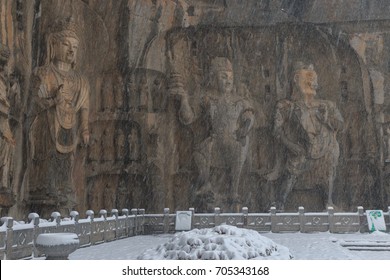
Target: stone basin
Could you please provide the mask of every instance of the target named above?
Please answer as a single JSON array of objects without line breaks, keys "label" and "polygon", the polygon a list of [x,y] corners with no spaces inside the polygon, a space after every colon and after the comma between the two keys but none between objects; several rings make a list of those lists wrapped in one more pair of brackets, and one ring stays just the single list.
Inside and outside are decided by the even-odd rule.
[{"label": "stone basin", "polygon": [[37,236],[36,242],[36,247],[40,253],[44,254],[47,260],[67,260],[69,255],[76,250],[79,246],[79,239],[76,233],[45,233]]}]

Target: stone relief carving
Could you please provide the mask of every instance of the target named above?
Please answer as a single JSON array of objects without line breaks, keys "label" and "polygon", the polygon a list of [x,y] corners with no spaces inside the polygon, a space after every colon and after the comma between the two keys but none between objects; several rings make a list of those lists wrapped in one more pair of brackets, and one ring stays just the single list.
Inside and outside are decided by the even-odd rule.
[{"label": "stone relief carving", "polygon": [[118,161],[122,161],[125,159],[125,155],[126,151],[125,150],[126,142],[125,135],[122,129],[120,128],[118,128],[116,132],[115,143],[116,160]]},{"label": "stone relief carving", "polygon": [[102,112],[109,112],[122,111],[124,108],[124,87],[122,78],[120,74],[115,71],[111,71],[114,73],[105,73],[102,79],[101,94],[100,100],[101,104],[100,106]]},{"label": "stone relief carving", "polygon": [[78,32],[78,27],[71,17],[56,21],[47,37],[47,51],[46,64],[36,69],[34,74],[31,91],[34,106],[31,115],[32,122],[29,131],[30,162],[28,180],[31,204],[52,205],[70,210],[75,206],[75,187],[72,178],[72,169],[74,161],[74,155],[80,137],[83,144],[88,144],[90,136],[88,124],[89,120],[89,84],[85,77],[75,69],[77,53],[81,38]]},{"label": "stone relief carving", "polygon": [[[233,79],[233,70],[231,62],[227,58],[221,57],[216,57],[211,62],[212,88],[205,90],[201,99],[201,103],[196,105],[201,107],[197,116],[191,107],[187,94],[181,90],[181,105],[179,113],[179,117],[181,122],[188,125],[196,121],[202,122],[202,131],[194,131],[194,140],[195,144],[193,152],[193,157],[198,169],[199,175],[195,184],[196,188],[196,193],[199,199],[198,203],[202,204],[206,201],[214,202],[214,196],[219,194],[215,194],[215,187],[211,177],[213,168],[223,169],[229,177],[229,185],[226,191],[231,192],[230,203],[236,207],[240,205],[240,197],[239,192],[241,171],[247,156],[249,144],[249,138],[248,134],[252,127],[254,119],[254,111],[249,102],[239,95],[234,86]],[[205,208],[213,206],[211,205],[199,206],[199,208]]]},{"label": "stone relief carving", "polygon": [[165,89],[164,80],[160,77],[156,77],[153,82],[151,90],[152,102],[153,111],[156,112],[160,112],[165,110],[167,105],[167,97]]},{"label": "stone relief carving", "polygon": [[101,137],[101,146],[102,156],[101,160],[104,161],[114,161],[115,159],[115,155],[114,136],[113,129],[109,127],[107,127],[103,132],[102,136]]},{"label": "stone relief carving", "polygon": [[101,95],[101,110],[104,112],[109,112],[114,110],[114,102],[113,87],[113,83],[111,75],[110,76],[109,74],[104,76],[102,84]]},{"label": "stone relief carving", "polygon": [[138,109],[141,111],[147,111],[148,109],[148,98],[149,100],[148,94],[149,90],[147,82],[146,75],[144,74],[145,75],[141,75],[140,79],[138,82],[139,87],[138,88],[138,94],[139,92],[138,101]]},{"label": "stone relief carving", "polygon": [[141,154],[140,133],[135,125],[130,128],[130,131],[127,138],[128,138],[129,157],[130,161],[136,161],[140,159]]},{"label": "stone relief carving", "polygon": [[10,53],[8,48],[0,43],[0,205],[3,207],[8,207],[12,206],[13,200],[12,181],[13,173],[12,171],[14,150],[16,142],[9,123],[9,116],[11,108],[9,101],[9,96],[11,88],[7,74],[7,66]]},{"label": "stone relief carving", "polygon": [[385,153],[384,155],[385,163],[390,163],[390,124],[387,123],[385,126],[384,137],[384,141]]},{"label": "stone relief carving", "polygon": [[107,184],[104,188],[103,195],[103,209],[108,209],[110,210],[115,208],[116,206],[116,188],[113,187]]},{"label": "stone relief carving", "polygon": [[318,85],[317,80],[317,75],[312,65],[307,65],[299,62],[294,66],[293,79],[293,92],[290,100],[286,99],[281,100],[277,103],[276,108],[274,124],[274,132],[277,139],[285,146],[287,158],[285,168],[285,178],[280,191],[278,200],[280,209],[284,209],[287,199],[293,188],[299,176],[303,173],[309,171],[316,177],[316,183],[321,180],[324,186],[324,190],[327,195],[327,204],[333,207],[333,187],[337,169],[340,152],[338,143],[336,137],[338,131],[342,129],[343,125],[343,119],[335,104],[327,100],[320,100],[315,98]]},{"label": "stone relief carving", "polygon": [[119,209],[129,208],[130,204],[130,193],[129,186],[127,182],[126,178],[120,178],[119,181],[118,188],[116,196],[116,201],[115,208],[116,206],[118,210]]},{"label": "stone relief carving", "polygon": [[122,111],[124,108],[124,94],[125,90],[124,89],[124,85],[123,80],[121,75],[117,74],[116,77],[115,82],[113,86],[113,91],[115,102],[115,109],[118,111]]},{"label": "stone relief carving", "polygon": [[96,162],[100,161],[101,153],[100,154],[101,148],[100,135],[98,135],[98,129],[93,127],[92,126],[90,131],[91,133],[90,140],[88,148],[88,160],[92,162]]},{"label": "stone relief carving", "polygon": [[135,111],[137,107],[138,103],[136,95],[136,85],[135,78],[133,73],[129,73],[126,77],[125,90],[128,96],[128,107],[131,111]]},{"label": "stone relief carving", "polygon": [[[388,59],[386,43],[389,39],[388,35],[382,32],[364,33],[357,32],[349,37],[349,43],[359,58],[361,71],[363,78],[364,98],[366,104],[370,104],[370,107],[366,106],[365,110],[355,102],[360,96],[355,94],[353,88],[356,84],[347,78],[356,67],[351,67],[351,65],[345,65],[342,70],[342,74],[345,78],[345,84],[348,84],[348,94],[347,103],[340,106],[345,120],[344,130],[349,131],[344,139],[349,142],[342,154],[351,154],[351,159],[348,163],[348,169],[347,173],[341,175],[345,178],[346,190],[344,193],[348,193],[345,200],[350,206],[355,205],[364,198],[372,202],[363,202],[372,205],[371,208],[378,208],[386,198],[386,179],[389,168],[386,163],[387,156],[386,127],[389,120],[388,107],[389,101],[386,93],[389,87],[388,81],[389,77],[388,70]],[[359,162],[359,159],[364,152],[368,157],[363,161]],[[366,125],[366,119],[370,120],[371,124]]]},{"label": "stone relief carving", "polygon": [[87,198],[88,202],[88,208],[98,212],[101,209],[111,210],[111,209],[115,208],[116,203],[116,199],[117,190],[120,185],[119,179],[117,175],[109,176],[99,175],[89,179],[88,186]]},{"label": "stone relief carving", "polygon": [[[15,149],[7,172],[16,196],[15,211],[19,213],[40,208],[30,204],[65,208],[67,198],[59,199],[71,183],[78,183],[75,195],[78,203],[77,210],[82,214],[89,206],[95,210],[113,205],[114,191],[118,208],[146,207],[146,211],[159,211],[166,206],[176,210],[197,207],[197,211],[218,206],[224,211],[236,210],[233,206],[241,204],[253,211],[266,211],[275,199],[289,211],[301,205],[310,211],[319,211],[334,201],[339,208],[353,210],[358,205],[375,207],[386,206],[390,196],[390,102],[387,94],[390,88],[388,14],[378,18],[372,6],[367,12],[341,2],[334,6],[319,1],[302,23],[296,23],[293,13],[288,16],[280,12],[281,5],[265,1],[248,1],[244,7],[240,1],[148,0],[117,1],[43,0],[31,4],[27,1],[5,1],[3,10],[12,12],[0,15],[0,40],[10,48],[9,69],[17,69],[14,83],[11,75],[4,75],[10,114],[2,116],[1,122],[7,125],[17,141],[15,148],[1,137],[1,144]],[[89,80],[91,89],[89,122],[93,125],[87,149],[72,147],[70,152],[62,153],[56,149],[56,119],[62,111],[56,100],[41,98],[39,89],[42,84],[53,90],[48,94],[54,97],[61,83],[49,81],[55,72],[49,66],[59,59],[54,56],[57,46],[51,47],[43,38],[53,20],[71,14],[82,24],[78,35],[81,47],[88,50],[76,59],[83,75],[74,70],[76,80]],[[295,119],[291,120],[287,112],[305,101],[285,97],[290,91],[290,65],[297,60],[315,61],[320,87],[314,107],[322,105],[328,113],[339,109],[345,120],[336,133],[340,156],[328,152],[333,142],[327,142],[326,126],[308,109],[303,113],[314,118],[313,124],[293,110]],[[224,97],[213,78],[211,60],[215,57],[227,57],[231,59],[234,84],[233,97]],[[246,138],[250,138],[249,145],[242,145],[231,130],[223,136],[226,127],[238,126],[238,110],[232,104],[236,103],[254,108],[252,125]],[[176,86],[186,89],[186,98],[169,95],[168,88],[172,60],[175,60]],[[61,134],[61,139],[83,143],[82,127],[81,109],[76,112],[75,134]],[[286,143],[274,141],[284,135],[293,136],[305,143],[296,153]],[[319,130],[325,143],[309,144],[310,125]],[[274,133],[275,105],[283,120],[281,132]],[[43,60],[45,51],[53,54],[45,65]],[[343,12],[334,18],[325,15],[334,15],[335,6]],[[332,189],[330,173],[337,170]],[[30,99],[33,95],[37,101],[32,111]],[[312,153],[321,154],[324,149],[324,156],[314,159]],[[31,76],[31,70],[38,65],[43,65]],[[341,14],[358,21],[347,20]],[[295,131],[290,124],[296,123]]]}]

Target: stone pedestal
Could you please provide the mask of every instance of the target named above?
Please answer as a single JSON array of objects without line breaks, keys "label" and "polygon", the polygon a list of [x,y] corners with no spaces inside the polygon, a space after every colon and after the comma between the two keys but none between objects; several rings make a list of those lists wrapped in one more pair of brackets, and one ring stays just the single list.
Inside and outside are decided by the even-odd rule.
[{"label": "stone pedestal", "polygon": [[46,256],[46,260],[68,260],[68,256],[73,252],[79,247],[79,239],[77,234],[71,233],[46,233],[38,235],[36,242],[36,247],[38,251]]}]

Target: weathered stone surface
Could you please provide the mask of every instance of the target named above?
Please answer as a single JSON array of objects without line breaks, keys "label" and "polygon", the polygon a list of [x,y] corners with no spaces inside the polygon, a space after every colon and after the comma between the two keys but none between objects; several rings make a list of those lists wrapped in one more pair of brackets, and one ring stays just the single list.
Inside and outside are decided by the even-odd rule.
[{"label": "weathered stone surface", "polygon": [[12,206],[15,202],[13,195],[12,187],[11,187],[14,174],[13,173],[13,164],[15,141],[13,133],[10,127],[10,119],[12,118],[11,111],[10,99],[14,97],[19,93],[15,91],[17,84],[11,85],[11,80],[8,76],[7,69],[6,69],[10,56],[10,52],[8,47],[0,43],[0,205],[3,207],[8,208]]},{"label": "weathered stone surface", "polygon": [[[165,207],[181,210],[191,207],[204,211],[219,206],[226,212],[246,205],[253,211],[266,210],[274,203],[282,203],[287,210],[303,205],[307,210],[323,210],[328,203],[346,211],[360,205],[371,208],[383,207],[389,204],[390,194],[390,82],[390,28],[389,5],[386,0],[377,1],[345,0],[339,1],[241,0],[121,0],[66,0],[0,1],[0,44],[9,50],[7,65],[2,74],[5,113],[1,117],[1,214],[18,215],[33,210],[44,216],[56,209],[67,215],[73,208],[84,213],[87,209],[114,208],[144,208],[148,211],[159,211]],[[291,150],[286,143],[288,132],[281,133],[277,121],[280,113],[288,120],[298,113],[283,115],[299,102],[290,95],[294,90],[294,65],[299,61],[312,65],[318,77],[317,106],[301,113],[308,115],[299,120],[303,137],[311,135],[307,120],[314,117],[313,127],[330,133],[336,138],[326,145],[326,133],[312,138],[316,145],[307,144],[299,154],[303,163],[318,161],[315,169],[310,163],[307,172],[291,172]],[[78,48],[70,71],[60,72],[66,83],[50,75],[50,65],[56,65],[60,58],[54,51],[52,23],[71,17],[77,27]],[[89,88],[85,103],[69,99],[70,116],[75,118],[67,127],[74,132],[69,150],[58,147],[56,120],[61,120],[61,98],[52,102],[52,113],[35,112],[35,104],[51,103],[46,97],[53,97],[62,90],[74,97],[88,84]],[[227,85],[217,87],[213,62],[217,58],[230,62]],[[335,123],[320,120],[322,115],[328,118],[331,114],[340,115],[338,128],[328,128]],[[333,161],[313,155],[310,149],[324,150],[333,155]],[[41,84],[50,89],[47,96],[38,93]],[[62,133],[63,142],[71,139]],[[13,138],[14,145],[5,140]]]}]

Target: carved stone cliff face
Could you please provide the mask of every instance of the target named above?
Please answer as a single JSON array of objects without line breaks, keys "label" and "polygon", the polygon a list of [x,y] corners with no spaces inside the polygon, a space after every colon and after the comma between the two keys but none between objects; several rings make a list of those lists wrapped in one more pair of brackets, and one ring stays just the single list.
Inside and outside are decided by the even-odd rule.
[{"label": "carved stone cliff face", "polygon": [[[309,210],[321,211],[330,203],[339,209],[352,210],[357,206],[382,208],[389,204],[390,193],[389,168],[390,143],[389,76],[390,20],[383,0],[374,5],[369,1],[340,1],[330,4],[325,1],[247,1],[245,6],[239,0],[213,1],[172,0],[74,1],[1,1],[0,8],[0,43],[9,49],[8,59],[2,75],[1,98],[1,147],[9,147],[11,133],[15,142],[11,149],[2,148],[0,159],[0,202],[2,215],[23,216],[25,212],[36,211],[46,217],[55,209],[68,216],[70,210],[75,209],[82,213],[88,209],[137,208],[160,212],[165,206],[179,211],[193,206],[197,211],[207,211],[214,207],[221,207],[223,211],[236,211],[244,205],[252,211],[266,211],[273,204],[288,210],[303,206]],[[57,65],[50,42],[56,38],[67,57],[69,48],[53,29],[53,22],[70,17],[77,28],[77,55],[69,68]],[[294,80],[297,62],[313,66],[318,80],[314,105],[308,107],[296,96]],[[58,144],[75,143],[74,148],[58,149]],[[72,26],[65,35],[73,34]]]}]

